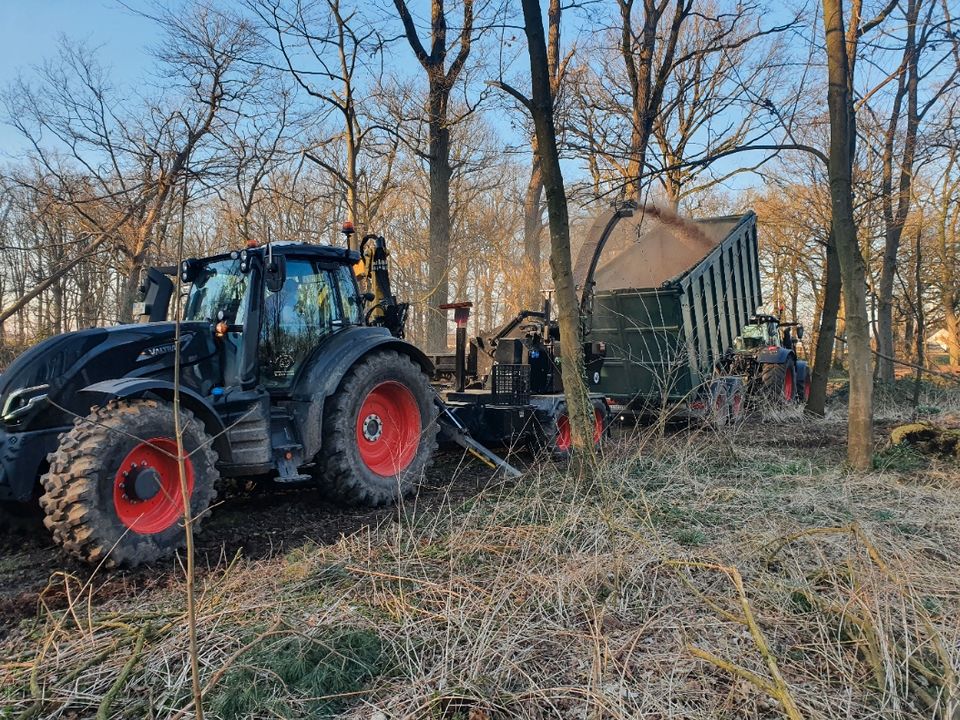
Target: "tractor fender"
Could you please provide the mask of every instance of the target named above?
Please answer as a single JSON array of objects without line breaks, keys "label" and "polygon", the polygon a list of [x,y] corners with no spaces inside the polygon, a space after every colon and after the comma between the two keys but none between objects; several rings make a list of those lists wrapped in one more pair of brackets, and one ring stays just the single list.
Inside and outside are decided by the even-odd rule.
[{"label": "tractor fender", "polygon": [[383,350],[393,350],[408,356],[421,367],[427,375],[432,376],[434,369],[432,362],[419,348],[404,340],[396,338],[385,328],[356,326],[346,329],[333,335],[316,349],[304,367],[294,385],[292,408],[300,429],[305,458],[311,458],[320,450],[324,402],[337,390],[348,371],[362,358],[374,351]]},{"label": "tractor fender", "polygon": [[778,347],[774,348],[765,348],[760,350],[756,358],[758,363],[767,364],[782,364],[786,363],[788,359],[792,357],[796,362],[796,357],[792,351],[783,347]]},{"label": "tractor fender", "polygon": [[[82,388],[80,392],[98,394],[107,399],[133,399],[152,396],[168,402],[172,402],[175,390],[174,384],[169,381],[155,378],[120,378],[99,382]],[[231,457],[231,450],[225,427],[220,416],[210,402],[190,388],[181,386],[179,391],[181,404],[191,411],[203,424],[208,435],[213,438],[213,446],[219,456],[220,462],[230,463]]]}]

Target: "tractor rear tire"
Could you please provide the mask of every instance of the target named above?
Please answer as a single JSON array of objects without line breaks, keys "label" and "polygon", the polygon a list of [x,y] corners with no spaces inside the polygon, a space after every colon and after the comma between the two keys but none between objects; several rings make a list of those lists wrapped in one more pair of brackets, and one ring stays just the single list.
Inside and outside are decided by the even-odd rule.
[{"label": "tractor rear tire", "polygon": [[323,485],[342,503],[377,506],[396,501],[412,493],[437,449],[437,408],[429,381],[420,366],[408,356],[395,351],[380,351],[363,358],[347,372],[335,394],[325,402],[322,432],[322,448],[317,459]]},{"label": "tractor rear tire", "polygon": [[795,401],[796,385],[795,361],[789,357],[783,364],[765,364],[762,369],[761,380],[765,395],[772,404],[790,405]]},{"label": "tractor rear tire", "polygon": [[[183,504],[174,430],[173,405],[149,399],[112,401],[102,407],[95,407],[86,418],[78,418],[73,428],[61,435],[59,448],[49,456],[50,469],[40,480],[45,492],[39,500],[45,514],[44,522],[57,544],[74,557],[87,562],[103,562],[108,566],[133,566],[154,561],[171,554],[184,545]],[[202,424],[187,410],[181,409],[185,471],[191,484],[190,507],[195,532],[214,498],[219,474],[216,465],[218,457]]]}]

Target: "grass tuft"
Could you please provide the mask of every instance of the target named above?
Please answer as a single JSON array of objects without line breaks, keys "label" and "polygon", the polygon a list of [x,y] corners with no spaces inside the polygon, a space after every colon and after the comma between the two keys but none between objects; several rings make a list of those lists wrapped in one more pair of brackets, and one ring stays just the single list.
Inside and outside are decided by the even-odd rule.
[{"label": "grass tuft", "polygon": [[245,665],[232,669],[225,677],[211,704],[215,713],[226,719],[249,717],[332,717],[344,708],[368,687],[371,681],[384,673],[388,667],[388,658],[376,633],[366,629],[338,628],[312,632],[308,635],[281,638],[263,646]]}]

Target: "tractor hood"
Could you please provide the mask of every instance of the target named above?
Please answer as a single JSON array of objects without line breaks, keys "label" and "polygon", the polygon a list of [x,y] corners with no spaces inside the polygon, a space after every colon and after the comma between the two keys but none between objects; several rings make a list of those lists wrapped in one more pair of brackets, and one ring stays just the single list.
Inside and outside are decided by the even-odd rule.
[{"label": "tractor hood", "polygon": [[[19,356],[0,377],[0,417],[9,430],[35,427],[33,420],[44,415],[63,415],[61,410],[53,411],[47,399],[77,414],[86,415],[90,405],[90,398],[77,397],[83,388],[100,381],[128,377],[162,377],[170,379],[173,373],[176,324],[171,321],[88,329],[55,336],[36,345]],[[212,329],[208,322],[181,323],[181,362],[184,384],[194,386],[207,382],[212,386],[219,378],[202,379],[203,373],[191,372],[200,362],[217,353]]]}]

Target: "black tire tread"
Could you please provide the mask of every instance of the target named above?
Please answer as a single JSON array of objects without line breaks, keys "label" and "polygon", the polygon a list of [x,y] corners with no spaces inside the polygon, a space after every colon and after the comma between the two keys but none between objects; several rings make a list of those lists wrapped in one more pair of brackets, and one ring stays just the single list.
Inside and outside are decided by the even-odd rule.
[{"label": "black tire tread", "polygon": [[[432,397],[434,392],[421,368],[408,355],[392,350],[384,350],[364,357],[346,373],[336,393],[325,402],[322,432],[322,447],[318,461],[318,469],[325,488],[341,502],[353,505],[380,506],[397,500],[397,489],[401,496],[407,496],[415,490],[416,485],[413,481],[431,464],[438,446],[437,409]],[[425,399],[431,409],[415,458],[403,473],[404,480],[394,488],[372,485],[353,457],[351,450],[355,445],[355,420],[349,408],[351,400],[368,391],[368,378],[382,372],[395,372],[407,370],[410,389],[419,399]]]},{"label": "black tire tread", "polygon": [[[147,399],[114,400],[101,407],[93,407],[85,418],[77,418],[72,429],[61,435],[59,448],[48,456],[49,471],[40,478],[45,493],[40,497],[40,504],[45,514],[44,522],[55,542],[71,555],[83,561],[94,563],[106,559],[106,566],[128,565],[133,566],[154,561],[182,546],[182,542],[174,547],[160,547],[147,536],[126,537],[126,542],[107,545],[101,528],[102,522],[96,499],[97,475],[104,470],[100,455],[118,435],[128,433],[130,421],[144,413],[157,413],[161,406],[160,402]],[[216,471],[217,455],[211,443],[205,443],[199,451],[208,467],[213,469],[208,482],[195,482],[191,508],[199,507],[204,510],[214,501],[219,475]],[[191,424],[203,427],[190,411],[184,408],[181,412],[182,425],[185,429]],[[196,533],[203,518],[203,514],[194,514],[193,527]]]},{"label": "black tire tread", "polygon": [[[788,366],[793,372],[794,364],[793,358],[789,358],[783,363],[769,364],[765,364],[761,372],[761,381],[764,393],[769,401],[784,403],[786,402],[783,390]],[[794,402],[797,389],[796,377],[794,380],[793,390],[794,396],[790,402]]]}]

